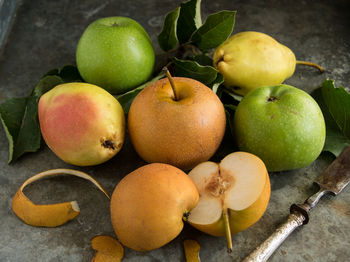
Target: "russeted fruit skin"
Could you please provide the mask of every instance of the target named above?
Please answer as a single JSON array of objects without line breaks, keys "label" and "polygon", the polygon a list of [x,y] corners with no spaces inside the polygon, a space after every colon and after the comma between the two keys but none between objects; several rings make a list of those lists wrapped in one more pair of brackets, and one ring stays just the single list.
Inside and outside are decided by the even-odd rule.
[{"label": "russeted fruit skin", "polygon": [[192,181],[184,172],[177,168],[166,164],[156,163],[152,163],[139,168],[124,177],[116,187],[112,195],[111,202],[111,220],[116,234],[120,242],[124,245],[132,249],[139,251],[149,251],[160,247],[166,244],[175,238],[181,231],[183,227],[182,217],[196,206],[199,198],[198,191],[195,185]]},{"label": "russeted fruit skin", "polygon": [[197,206],[192,210],[188,219],[189,224],[201,231],[214,236],[225,236],[225,225],[223,215],[223,209],[227,208],[228,212],[228,217],[231,233],[234,234],[246,229],[258,221],[264,213],[267,207],[270,196],[270,182],[268,173],[264,164],[261,159],[254,155],[244,152],[236,152],[228,155],[218,164],[210,161],[204,162],[198,165],[190,171],[189,176],[195,183],[198,189],[200,196]]},{"label": "russeted fruit skin", "polygon": [[237,33],[227,40],[215,50],[213,57],[214,66],[223,74],[226,86],[232,87],[234,92],[240,95],[246,95],[249,91],[261,86],[281,84],[286,79],[293,75],[295,70],[296,60],[294,53],[287,47],[278,42],[273,38],[263,33],[251,31]]},{"label": "russeted fruit skin", "polygon": [[315,100],[303,90],[287,85],[276,85],[278,86],[261,87],[252,91],[242,99],[237,108],[234,117],[233,123],[236,142],[240,150],[252,153],[260,157],[266,165],[269,171],[279,171],[290,170],[304,167],[312,163],[318,157],[322,150],[324,145],[326,132],[325,123],[321,110]]},{"label": "russeted fruit skin", "polygon": [[116,16],[112,17],[100,18],[92,23],[86,28],[79,41],[76,52],[76,61],[78,69],[81,75],[86,82],[98,85],[113,94],[117,94],[125,92],[134,88],[146,81],[151,75],[153,71],[155,60],[155,55],[151,40],[144,28],[134,20],[127,17]]},{"label": "russeted fruit skin", "polygon": [[179,97],[178,101],[174,101],[174,95],[169,80],[165,78],[153,83],[148,86],[138,94],[132,103],[128,116],[128,129],[133,146],[139,155],[146,161],[150,163],[156,162],[167,163],[185,170],[190,169],[201,162],[208,160],[217,150],[222,140],[225,130],[226,120],[224,107],[218,97],[208,87],[197,81],[189,78],[177,77],[173,78]]},{"label": "russeted fruit skin", "polygon": [[97,165],[108,160],[118,153],[122,147],[124,141],[125,131],[125,118],[123,110],[121,106],[117,100],[105,90],[97,86],[85,83],[67,83],[55,87],[46,93],[40,98],[38,106],[38,111],[40,127],[42,135],[46,143],[55,154],[64,161],[71,164],[81,166]]}]

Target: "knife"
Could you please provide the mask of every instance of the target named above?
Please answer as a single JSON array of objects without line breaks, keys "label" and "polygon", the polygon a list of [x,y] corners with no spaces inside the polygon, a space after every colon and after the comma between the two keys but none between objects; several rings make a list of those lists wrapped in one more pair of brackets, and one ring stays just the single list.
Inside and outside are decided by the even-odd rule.
[{"label": "knife", "polygon": [[350,146],[348,146],[330,165],[314,183],[319,186],[319,191],[310,197],[302,204],[293,204],[290,209],[290,214],[285,222],[276,229],[274,233],[261,244],[249,255],[241,262],[265,262],[292,232],[297,228],[309,222],[309,212],[319,201],[326,194],[338,195],[350,182]]}]

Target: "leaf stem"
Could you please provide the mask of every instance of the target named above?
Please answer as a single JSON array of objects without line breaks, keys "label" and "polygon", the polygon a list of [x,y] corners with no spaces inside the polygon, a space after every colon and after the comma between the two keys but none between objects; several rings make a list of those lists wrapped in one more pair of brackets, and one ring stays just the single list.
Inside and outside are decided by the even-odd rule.
[{"label": "leaf stem", "polygon": [[178,97],[176,91],[176,87],[172,77],[168,69],[166,68],[168,67],[164,67],[163,70],[164,71],[166,72],[166,75],[169,81],[173,91],[174,95],[174,100],[177,101],[178,101]]},{"label": "leaf stem", "polygon": [[307,61],[302,61],[298,60],[297,59],[296,64],[299,64],[313,67],[317,68],[320,72],[321,73],[323,73],[325,71],[323,67],[315,63]]},{"label": "leaf stem", "polygon": [[166,55],[170,53],[174,52],[180,49],[181,48],[182,48],[192,43],[193,42],[188,41],[190,42],[188,42],[181,44],[178,46],[172,49],[165,52],[159,53],[156,54],[156,56]]}]

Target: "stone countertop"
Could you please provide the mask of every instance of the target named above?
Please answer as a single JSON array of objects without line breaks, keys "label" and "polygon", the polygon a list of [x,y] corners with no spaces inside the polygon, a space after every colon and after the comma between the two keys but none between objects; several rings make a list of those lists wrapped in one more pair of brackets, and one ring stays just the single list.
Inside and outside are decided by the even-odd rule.
[{"label": "stone countertop", "polygon": [[[20,185],[29,177],[41,171],[54,168],[70,168],[82,170],[93,176],[111,193],[122,177],[145,163],[138,157],[128,139],[120,153],[107,163],[93,167],[78,168],[62,162],[44,144],[38,152],[25,155],[14,164],[8,165],[8,145],[5,132],[0,132],[0,233],[0,262],[11,261],[75,261],[90,261],[94,253],[90,245],[90,239],[97,235],[104,234],[115,236],[109,219],[109,203],[105,196],[87,181],[68,176],[46,179],[28,186],[24,192],[36,203],[49,203],[78,200],[82,213],[70,222],[57,228],[37,228],[26,225],[15,216],[11,209],[11,200]],[[74,63],[77,42],[85,27],[97,18],[116,15],[127,16],[139,21],[150,35],[158,52],[156,37],[161,28],[164,15],[178,6],[180,1],[165,0],[145,1],[93,0],[79,1],[63,0],[59,1],[23,0],[17,11],[16,19],[0,58],[0,103],[10,97],[18,97],[27,95],[43,74],[50,69]],[[267,33],[292,49],[299,60],[308,60],[320,64],[327,69],[321,76],[315,69],[298,66],[296,73],[285,82],[310,92],[321,84],[326,77],[336,80],[336,85],[348,86],[350,76],[350,5],[348,1],[279,1],[275,0],[265,1],[250,0],[242,1],[220,0],[214,1],[202,0],[202,16],[224,9],[238,11],[234,32],[253,30]],[[183,240],[189,238],[197,240],[201,246],[200,258],[204,261],[239,261],[247,255],[277,227],[287,217],[291,203],[300,203],[317,189],[312,186],[312,182],[330,163],[333,157],[325,152],[311,166],[290,172],[271,173],[271,198],[267,211],[259,222],[245,231],[233,236],[234,248],[231,254],[227,254],[225,238],[212,237],[185,225],[184,231],[173,241],[160,249],[145,253],[134,252],[126,247],[124,261],[184,261]],[[338,261],[349,261],[350,253],[350,188],[346,188],[336,199],[330,196],[322,199],[312,212],[309,224],[293,233],[269,260],[270,262],[287,261]]]}]

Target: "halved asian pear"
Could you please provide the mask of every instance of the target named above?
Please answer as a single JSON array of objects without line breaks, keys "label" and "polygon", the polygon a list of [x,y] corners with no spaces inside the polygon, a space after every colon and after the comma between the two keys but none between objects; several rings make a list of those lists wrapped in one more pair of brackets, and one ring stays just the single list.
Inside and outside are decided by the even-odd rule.
[{"label": "halved asian pear", "polygon": [[188,222],[193,226],[199,230],[214,236],[227,236],[229,251],[232,249],[231,234],[235,234],[249,227],[258,221],[264,213],[267,207],[270,196],[270,182],[267,170],[262,160],[256,156],[252,154],[244,152],[236,152],[228,155],[219,163],[207,161],[198,165],[190,171],[189,175],[196,185],[198,189],[200,196],[198,204],[191,212],[188,218]]}]

